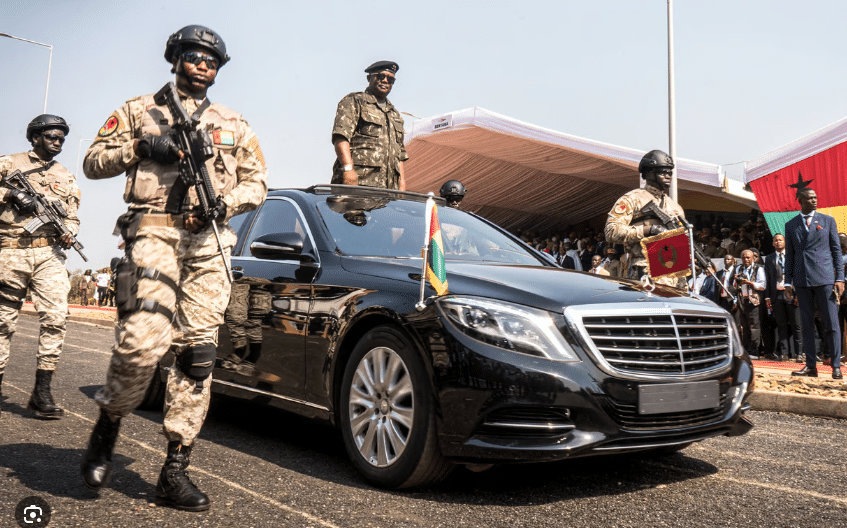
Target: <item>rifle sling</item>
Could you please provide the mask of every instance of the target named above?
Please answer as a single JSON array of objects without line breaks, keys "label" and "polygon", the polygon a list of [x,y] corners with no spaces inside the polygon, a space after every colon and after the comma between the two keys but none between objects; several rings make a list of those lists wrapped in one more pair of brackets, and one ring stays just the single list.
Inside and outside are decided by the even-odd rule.
[{"label": "rifle sling", "polygon": [[25,172],[21,172],[22,176],[28,176],[28,175],[45,171],[52,167],[55,162],[55,160],[51,160],[51,161],[46,164],[46,165],[29,170]]}]

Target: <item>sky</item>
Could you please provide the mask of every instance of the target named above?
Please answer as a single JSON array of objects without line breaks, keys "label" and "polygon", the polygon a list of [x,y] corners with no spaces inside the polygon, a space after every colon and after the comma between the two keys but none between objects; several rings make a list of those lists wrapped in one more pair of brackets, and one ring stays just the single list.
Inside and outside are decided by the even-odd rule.
[{"label": "sky", "polygon": [[[87,146],[113,110],[132,97],[154,93],[173,77],[163,55],[167,36],[187,24],[204,24],[222,35],[232,61],[222,68],[208,97],[243,114],[259,138],[268,167],[270,188],[302,187],[329,182],[334,155],[330,139],[336,105],[343,96],[366,87],[364,68],[377,60],[394,60],[401,66],[390,99],[399,110],[424,118],[476,106],[539,126],[598,141],[642,150],[668,149],[667,86],[667,0],[446,1],[404,2],[375,0],[294,2],[282,1],[121,1],[1,0],[0,32],[54,46],[46,112],[64,116],[72,129],[58,161],[77,175],[82,195],[80,236],[90,263],[70,252],[68,269],[105,267],[120,252],[112,235],[115,220],[124,210],[124,175],[107,180],[87,180],[79,168]],[[847,17],[847,1],[713,0],[706,2],[678,0],[674,3],[677,156],[724,165],[752,159],[847,116],[845,49],[842,26]],[[49,49],[0,36],[0,154],[29,151],[24,129],[31,119],[43,112]]]}]

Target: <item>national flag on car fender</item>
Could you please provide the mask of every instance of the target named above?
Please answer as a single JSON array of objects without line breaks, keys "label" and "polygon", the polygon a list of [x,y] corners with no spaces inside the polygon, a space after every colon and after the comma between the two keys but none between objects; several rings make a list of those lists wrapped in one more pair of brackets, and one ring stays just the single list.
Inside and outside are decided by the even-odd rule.
[{"label": "national flag on car fender", "polygon": [[430,284],[439,296],[448,293],[448,284],[446,273],[444,254],[444,249],[439,221],[438,222],[437,205],[433,202],[428,211],[430,221],[428,222],[429,226],[428,249],[426,268],[426,277]]},{"label": "national flag on car fender", "polygon": [[647,272],[653,280],[662,277],[683,277],[691,274],[691,250],[688,236],[684,228],[679,228],[654,236],[641,239],[642,252],[647,262]]}]

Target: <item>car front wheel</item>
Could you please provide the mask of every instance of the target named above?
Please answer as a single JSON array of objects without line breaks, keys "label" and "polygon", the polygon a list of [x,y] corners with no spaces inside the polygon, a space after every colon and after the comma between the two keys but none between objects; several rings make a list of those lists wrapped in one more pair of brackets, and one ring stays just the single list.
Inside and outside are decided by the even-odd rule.
[{"label": "car front wheel", "polygon": [[339,403],[340,424],[346,449],[353,463],[366,478],[377,485],[390,488],[407,488],[427,485],[445,479],[454,466],[444,459],[439,450],[436,433],[433,398],[427,373],[422,360],[408,340],[399,330],[391,326],[380,326],[369,331],[357,344],[345,367]]}]

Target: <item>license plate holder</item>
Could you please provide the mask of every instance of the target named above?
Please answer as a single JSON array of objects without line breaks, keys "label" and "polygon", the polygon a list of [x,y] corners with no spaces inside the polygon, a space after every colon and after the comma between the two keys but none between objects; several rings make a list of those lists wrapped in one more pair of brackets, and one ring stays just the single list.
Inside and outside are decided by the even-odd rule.
[{"label": "license plate holder", "polygon": [[642,385],[638,386],[638,411],[640,415],[690,411],[704,409],[717,408],[720,404],[719,382],[715,380],[708,381]]}]

